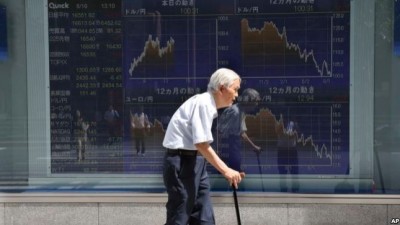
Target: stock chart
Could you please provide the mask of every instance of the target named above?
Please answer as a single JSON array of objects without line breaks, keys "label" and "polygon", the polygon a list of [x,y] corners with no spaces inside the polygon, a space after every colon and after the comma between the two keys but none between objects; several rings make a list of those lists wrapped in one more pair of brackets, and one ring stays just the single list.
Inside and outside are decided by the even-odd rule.
[{"label": "stock chart", "polygon": [[[166,127],[174,111],[190,96],[206,91],[208,79],[217,68],[226,67],[235,70],[242,78],[241,89],[254,88],[260,93],[261,101],[254,111],[245,115],[248,136],[263,150],[257,155],[247,143],[242,144],[242,169],[249,174],[279,174],[283,173],[302,174],[347,174],[349,170],[349,161],[350,11],[350,0],[292,0],[288,1],[236,0],[171,1],[149,0],[143,1],[124,0],[120,1],[101,1],[86,5],[76,1],[67,9],[55,8],[50,15],[50,52],[56,52],[72,44],[82,48],[69,51],[77,51],[75,60],[61,61],[50,64],[51,86],[54,107],[63,96],[61,90],[66,90],[69,108],[52,107],[53,115],[66,114],[67,118],[53,117],[52,166],[54,173],[77,172],[103,172],[141,174],[161,174],[164,151],[161,145]],[[62,130],[74,123],[60,123],[64,121],[73,121],[78,108],[84,112],[90,124],[85,160],[79,161],[75,150],[71,151],[69,145],[63,147]],[[137,135],[130,124],[141,115],[147,115],[149,123],[144,135],[145,151],[139,155]],[[110,104],[119,112],[119,118],[113,128],[107,127],[104,114]],[[222,157],[229,157],[229,152],[215,133],[213,146]],[[59,25],[64,23],[67,28],[64,35],[55,34]],[[60,68],[69,68],[68,80],[62,80],[63,74]],[[62,42],[57,36],[69,36],[69,43]],[[74,162],[68,166],[62,166],[65,158]],[[73,139],[72,127],[65,132]],[[55,54],[49,59],[58,60],[59,55]],[[72,15],[64,18],[61,13]],[[71,145],[79,149],[79,143]],[[210,167],[210,173],[216,172]]]}]

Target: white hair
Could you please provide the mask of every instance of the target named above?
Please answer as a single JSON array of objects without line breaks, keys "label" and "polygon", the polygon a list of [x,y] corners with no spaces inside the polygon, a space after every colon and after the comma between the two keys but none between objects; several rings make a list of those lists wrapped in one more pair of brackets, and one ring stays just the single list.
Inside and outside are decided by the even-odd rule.
[{"label": "white hair", "polygon": [[240,76],[235,72],[232,70],[225,68],[221,68],[217,70],[211,75],[207,88],[207,90],[211,92],[215,92],[218,91],[218,90],[221,85],[227,87],[228,87],[233,84],[234,81],[238,79],[241,80]]},{"label": "white hair", "polygon": [[261,100],[260,95],[258,91],[252,88],[246,88],[238,98],[238,102],[248,103],[255,102],[257,102]]}]

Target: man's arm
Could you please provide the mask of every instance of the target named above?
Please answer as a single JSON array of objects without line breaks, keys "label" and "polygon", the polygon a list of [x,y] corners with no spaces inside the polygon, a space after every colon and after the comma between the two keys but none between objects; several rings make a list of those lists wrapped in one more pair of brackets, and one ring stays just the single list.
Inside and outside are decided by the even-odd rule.
[{"label": "man's arm", "polygon": [[132,113],[131,111],[130,113],[130,120],[131,128],[135,128],[136,127],[135,124],[135,120],[134,122],[135,118],[135,117]]},{"label": "man's arm", "polygon": [[151,128],[151,124],[149,120],[147,115],[145,113],[144,115],[145,119],[144,117],[145,121],[145,128],[150,129]]},{"label": "man's arm", "polygon": [[238,185],[244,177],[246,175],[242,172],[240,173],[228,167],[219,157],[213,149],[207,142],[203,142],[203,143],[194,144],[198,150],[208,162],[218,170],[228,181],[231,187],[232,185],[236,188],[238,188]]},{"label": "man's arm", "polygon": [[246,132],[243,132],[241,135],[241,137],[249,143],[250,143],[250,144],[258,153],[261,149],[262,148],[254,144],[250,138],[248,136]]}]

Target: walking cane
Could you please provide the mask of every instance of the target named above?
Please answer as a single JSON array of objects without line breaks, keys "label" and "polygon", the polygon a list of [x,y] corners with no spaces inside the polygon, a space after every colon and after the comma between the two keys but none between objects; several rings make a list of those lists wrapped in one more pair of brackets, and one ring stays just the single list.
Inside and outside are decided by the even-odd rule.
[{"label": "walking cane", "polygon": [[260,154],[262,150],[261,148],[259,152],[256,152],[256,154],[258,165],[260,177],[261,185],[262,185],[262,189],[263,193],[265,191],[263,179],[262,174],[262,169],[260,161]]},{"label": "walking cane", "polygon": [[237,219],[238,225],[241,225],[240,213],[239,208],[236,189],[233,184],[232,186],[233,190],[233,194],[234,200],[235,208]]}]

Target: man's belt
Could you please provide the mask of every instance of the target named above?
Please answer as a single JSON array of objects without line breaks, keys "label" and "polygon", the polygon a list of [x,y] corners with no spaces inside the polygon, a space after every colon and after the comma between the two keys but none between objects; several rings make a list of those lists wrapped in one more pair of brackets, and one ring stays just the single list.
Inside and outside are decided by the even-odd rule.
[{"label": "man's belt", "polygon": [[169,149],[167,148],[166,150],[168,155],[173,156],[179,155],[182,156],[196,156],[198,155],[198,151],[197,150],[193,150],[177,149]]}]

